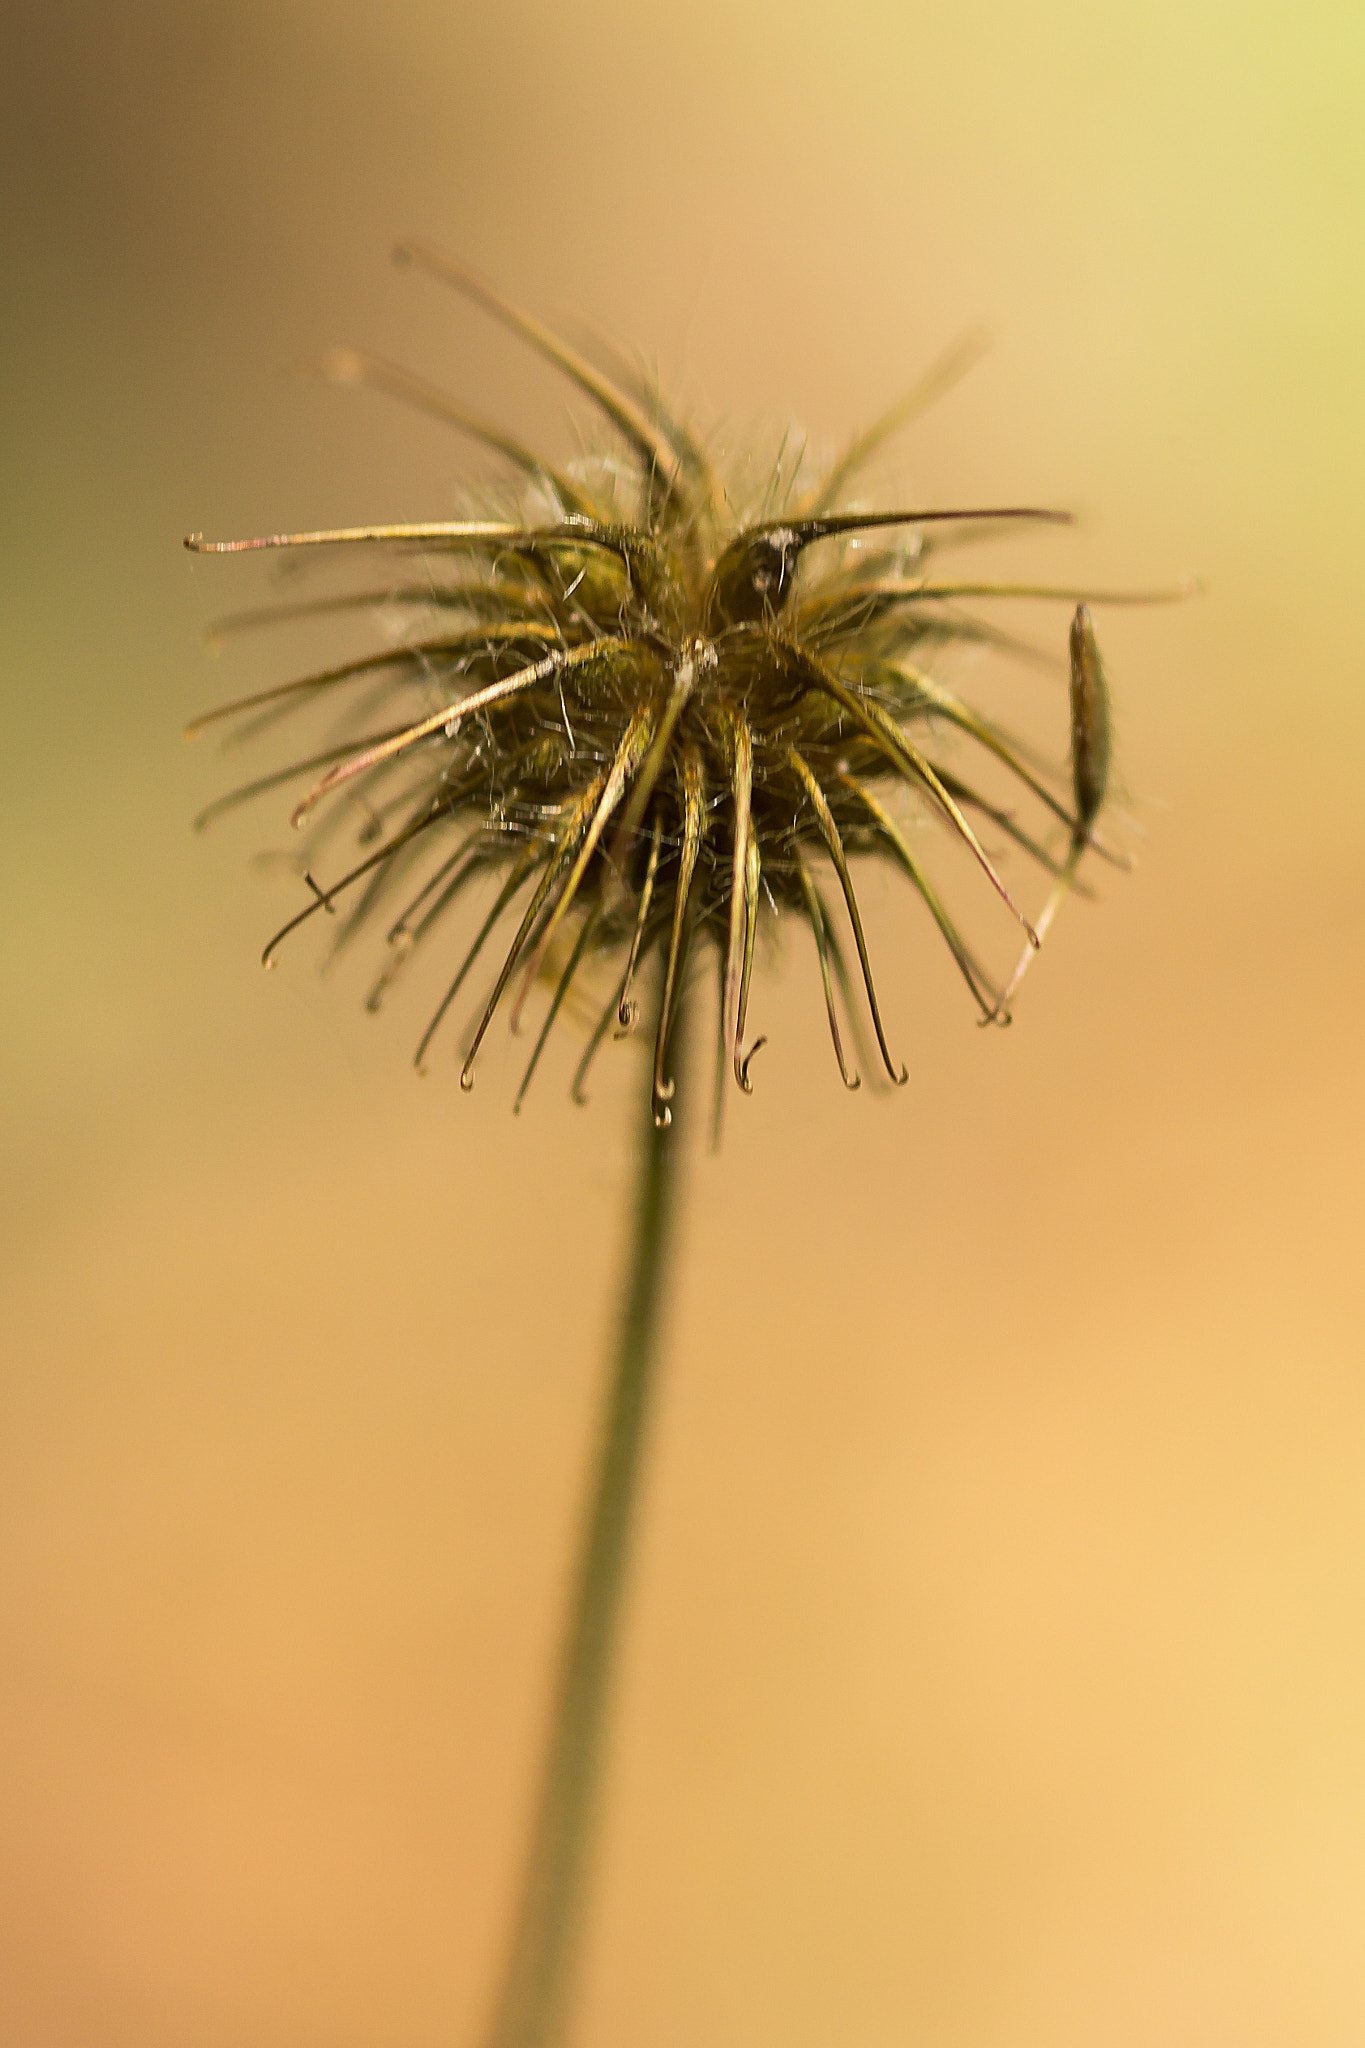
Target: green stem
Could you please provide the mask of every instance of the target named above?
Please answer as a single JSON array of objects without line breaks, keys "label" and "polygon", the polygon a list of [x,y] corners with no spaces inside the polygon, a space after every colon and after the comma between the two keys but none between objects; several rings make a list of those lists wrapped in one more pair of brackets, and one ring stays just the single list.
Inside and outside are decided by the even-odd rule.
[{"label": "green stem", "polygon": [[[678,1125],[656,1127],[648,1087],[645,1092],[645,1137],[620,1333],[562,1658],[542,1788],[508,1962],[486,2048],[545,2048],[561,2034],[576,1946],[613,1653],[618,1630],[634,1499],[660,1325],[662,1295],[679,1151]],[[683,1031],[672,1034],[680,1058]]]}]

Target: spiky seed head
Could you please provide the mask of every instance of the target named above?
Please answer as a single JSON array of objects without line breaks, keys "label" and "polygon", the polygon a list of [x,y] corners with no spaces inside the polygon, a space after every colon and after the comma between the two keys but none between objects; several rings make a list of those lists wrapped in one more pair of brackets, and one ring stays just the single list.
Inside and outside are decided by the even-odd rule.
[{"label": "spiky seed head", "polygon": [[[335,352],[324,367],[338,381],[368,384],[408,400],[496,450],[521,478],[517,516],[186,543],[200,553],[311,547],[375,550],[403,564],[420,549],[421,575],[393,574],[383,589],[275,609],[273,617],[378,604],[431,628],[217,710],[191,728],[232,716],[252,726],[371,684],[346,737],[223,801],[302,781],[293,821],[322,829],[359,810],[364,856],[324,887],[306,870],[311,898],[266,948],[361,884],[346,930],[363,923],[404,876],[412,894],[388,928],[389,953],[370,997],[372,1008],[476,878],[493,873],[502,885],[417,1048],[418,1065],[497,923],[515,916],[515,931],[462,1057],[465,1088],[496,1005],[510,993],[514,1019],[544,963],[560,970],[521,1093],[584,959],[615,954],[621,971],[575,1076],[575,1095],[602,1038],[635,1022],[642,971],[655,959],[653,1094],[657,1120],[670,1119],[669,1043],[689,962],[704,944],[719,956],[723,1055],[741,1090],[750,1089],[747,1016],[757,928],[791,911],[810,925],[819,958],[835,1051],[847,1086],[856,1087],[838,1032],[834,981],[846,980],[834,916],[812,870],[827,865],[842,896],[881,1057],[893,1081],[907,1079],[887,1043],[849,864],[872,854],[898,866],[931,914],[985,1021],[1008,1021],[1007,1003],[961,935],[885,796],[897,781],[958,841],[1025,930],[1025,958],[1038,941],[977,832],[983,822],[1067,882],[1093,832],[1107,777],[1107,699],[1088,611],[1078,610],[1072,632],[1073,804],[1068,805],[1006,738],[916,665],[922,647],[986,632],[950,605],[968,594],[1076,597],[1081,593],[937,578],[928,571],[937,535],[1066,517],[1043,508],[841,510],[839,503],[862,462],[915,409],[913,396],[858,439],[825,477],[789,494],[779,516],[748,516],[723,485],[703,443],[631,372],[613,381],[466,271],[417,244],[398,252],[455,285],[554,362],[603,413],[626,455],[565,473],[407,372],[354,351]],[[1071,835],[1066,865],[938,752],[946,728],[996,759]],[[941,364],[918,387],[926,397],[946,379]]]}]

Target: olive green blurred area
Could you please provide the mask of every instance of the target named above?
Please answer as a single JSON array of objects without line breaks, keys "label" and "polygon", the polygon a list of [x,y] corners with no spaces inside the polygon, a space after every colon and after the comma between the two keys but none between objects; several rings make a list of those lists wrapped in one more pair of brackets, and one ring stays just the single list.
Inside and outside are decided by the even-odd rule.
[{"label": "olive green blurred area", "polygon": [[[206,652],[205,624],[278,588],[248,564],[188,558],[180,537],[452,515],[478,452],[380,397],[325,388],[309,368],[336,341],[378,349],[560,454],[585,422],[552,374],[479,313],[387,259],[403,233],[451,248],[540,315],[640,351],[722,449],[796,421],[833,450],[974,321],[994,330],[991,355],[896,445],[894,471],[917,502],[1068,504],[1079,525],[990,557],[1061,581],[1206,583],[1184,607],[1095,613],[1115,696],[1123,837],[1137,861],[1063,909],[1006,1032],[981,1032],[921,906],[890,883],[867,885],[880,995],[909,1086],[845,1096],[828,1045],[809,933],[792,932],[757,980],[751,1019],[771,1040],[713,1158],[698,1110],[622,1657],[575,2036],[584,2043],[1088,2048],[1095,2043],[1355,2044],[1365,2037],[1364,683],[1360,602],[1365,419],[1365,28],[1346,6],[702,6],[166,3],[9,5],[0,30],[5,949],[0,1424],[0,2039],[29,2048],[476,2042],[510,1911],[619,1269],[646,1061],[630,1044],[604,1053],[587,1111],[566,1099],[581,1034],[569,1019],[514,1120],[523,1046],[496,1028],[473,1095],[460,1095],[452,1034],[419,1082],[420,992],[366,1016],[367,952],[324,976],[311,932],[264,977],[259,946],[299,903],[282,797],[194,835],[198,808],[279,756],[180,740],[194,712],[310,665],[322,641],[299,626]],[[1060,676],[993,667],[1031,729],[1065,749]],[[1062,656],[1065,607],[1000,616]]]}]

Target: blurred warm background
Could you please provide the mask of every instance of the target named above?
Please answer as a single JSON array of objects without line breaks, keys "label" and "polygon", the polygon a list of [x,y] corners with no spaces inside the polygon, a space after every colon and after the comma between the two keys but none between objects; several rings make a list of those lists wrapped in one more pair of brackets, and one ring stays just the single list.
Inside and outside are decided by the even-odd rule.
[{"label": "blurred warm background", "polygon": [[[336,340],[393,354],[552,448],[572,446],[564,388],[485,319],[386,260],[400,232],[444,242],[536,310],[655,354],[669,390],[737,435],[790,415],[834,446],[973,320],[993,325],[994,353],[902,443],[903,474],[927,502],[1061,501],[1084,523],[1019,560],[1108,582],[1205,575],[1209,595],[1181,611],[1101,614],[1140,868],[1063,914],[1008,1033],[981,1034],[924,916],[897,890],[872,891],[883,1005],[915,1072],[904,1096],[842,1094],[802,933],[754,1000],[771,1041],[719,1159],[694,1158],[629,1616],[577,2038],[659,2048],[1075,2048],[1124,2043],[1350,2044],[1365,2038],[1365,1355],[1362,1331],[1365,686],[1359,600],[1365,434],[1365,25],[1346,5],[700,5],[651,16],[615,0],[369,9],[336,0],[10,0],[1,32],[5,931],[0,1448],[0,2039],[21,2048],[472,2044],[486,2006],[516,1871],[632,1176],[633,1056],[603,1060],[591,1111],[569,1108],[565,1041],[517,1121],[505,1035],[463,1099],[450,1052],[414,1080],[415,1003],[364,1016],[365,964],[320,980],[307,942],[264,978],[256,952],[298,896],[255,852],[284,841],[283,805],[190,834],[230,764],[178,736],[190,713],[308,661],[308,634],[203,652],[205,622],[268,591],[248,566],[188,560],[180,536],[449,514],[469,450],[382,399],[327,390],[300,371]],[[1027,621],[1062,647],[1065,611]]]}]

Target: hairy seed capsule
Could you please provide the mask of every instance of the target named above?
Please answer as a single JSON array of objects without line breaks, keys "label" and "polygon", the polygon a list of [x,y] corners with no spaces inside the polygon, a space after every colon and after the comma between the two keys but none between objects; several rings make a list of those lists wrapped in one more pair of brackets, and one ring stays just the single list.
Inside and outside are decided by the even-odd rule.
[{"label": "hairy seed capsule", "polygon": [[[399,398],[485,446],[517,474],[524,516],[381,525],[188,545],[199,553],[304,548],[343,557],[361,550],[389,565],[380,588],[278,607],[278,618],[377,610],[412,627],[377,650],[238,700],[191,727],[236,714],[248,732],[313,708],[325,721],[303,757],[213,805],[204,817],[292,780],[302,785],[291,815],[309,835],[305,874],[312,898],[265,949],[363,881],[352,915],[335,921],[340,946],[400,881],[406,884],[373,1008],[475,880],[497,878],[498,892],[418,1046],[418,1065],[495,924],[516,917],[515,935],[461,1054],[463,1086],[502,995],[516,979],[511,1026],[544,974],[553,990],[526,1081],[579,973],[604,957],[624,963],[574,1077],[574,1096],[612,1023],[631,1028],[645,966],[654,984],[654,1112],[670,1116],[669,1036],[696,959],[710,952],[720,980],[718,1070],[750,1089],[745,1033],[757,926],[781,914],[809,923],[817,946],[838,1067],[850,1087],[834,999],[853,1000],[840,934],[819,878],[833,871],[883,1066],[897,1084],[908,1079],[884,1032],[851,865],[870,856],[896,867],[920,896],[987,1021],[1007,1021],[1007,1001],[1073,875],[1105,797],[1111,748],[1107,691],[1087,604],[1079,602],[1071,626],[1072,807],[1008,736],[929,677],[925,664],[944,643],[975,641],[1018,652],[1006,634],[958,608],[972,597],[1084,598],[1056,587],[970,580],[938,572],[938,552],[1019,521],[1065,522],[1068,515],[1033,507],[840,509],[861,467],[969,358],[961,345],[823,472],[777,473],[756,496],[745,464],[732,477],[641,377],[609,377],[462,267],[418,244],[399,252],[495,317],[554,365],[603,416],[614,446],[563,471],[423,380],[357,351],[333,352],[325,373]],[[1003,992],[961,936],[913,842],[914,813],[957,843],[1025,930],[1025,957]],[[985,841],[1008,840],[1058,882],[1035,926],[1017,906]],[[350,822],[367,854],[325,887],[311,878],[320,843]],[[1070,853],[1061,863],[1041,836],[1056,819],[1067,825]],[[355,692],[348,742],[326,714]],[[1032,830],[1016,803],[1038,806]]]}]

